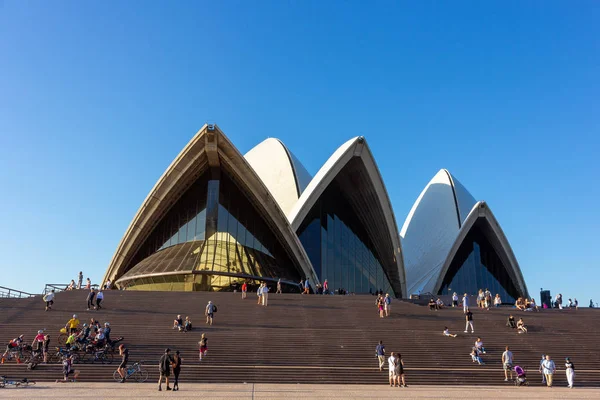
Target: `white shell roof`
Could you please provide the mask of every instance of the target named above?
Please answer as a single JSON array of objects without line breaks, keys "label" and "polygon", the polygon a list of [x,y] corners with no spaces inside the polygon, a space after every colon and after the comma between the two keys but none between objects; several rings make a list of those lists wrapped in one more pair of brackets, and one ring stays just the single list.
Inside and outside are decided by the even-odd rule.
[{"label": "white shell roof", "polygon": [[461,226],[476,202],[472,195],[446,170],[442,168],[432,179],[420,194],[409,213],[401,230],[402,246],[407,285],[407,295],[419,293],[433,292],[434,288],[447,256],[458,236]]},{"label": "white shell roof", "polygon": [[287,148],[280,140],[273,138],[268,138],[254,147],[243,156],[261,179],[286,216],[287,216],[298,200],[300,196],[311,180],[311,176],[300,162]]}]

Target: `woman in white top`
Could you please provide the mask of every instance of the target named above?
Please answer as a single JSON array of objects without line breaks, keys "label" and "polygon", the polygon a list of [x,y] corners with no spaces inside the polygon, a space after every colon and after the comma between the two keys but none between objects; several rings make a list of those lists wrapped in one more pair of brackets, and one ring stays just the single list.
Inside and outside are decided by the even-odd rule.
[{"label": "woman in white top", "polygon": [[494,305],[495,307],[499,307],[502,303],[501,298],[499,294],[496,294],[496,295],[494,299]]},{"label": "woman in white top", "polygon": [[486,354],[486,351],[484,347],[483,348],[483,343],[480,337],[478,337],[475,343],[475,346],[481,353]]},{"label": "woman in white top", "polygon": [[452,296],[452,307],[457,307],[458,305],[458,300],[459,300],[458,296],[456,292],[454,292]]}]

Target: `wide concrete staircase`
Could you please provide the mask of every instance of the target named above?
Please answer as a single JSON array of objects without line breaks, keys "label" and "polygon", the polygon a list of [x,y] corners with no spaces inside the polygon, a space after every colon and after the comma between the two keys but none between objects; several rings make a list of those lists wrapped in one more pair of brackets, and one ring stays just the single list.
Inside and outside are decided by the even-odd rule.
[{"label": "wide concrete staircase", "polygon": [[[380,319],[372,296],[327,296],[290,294],[270,295],[268,307],[257,306],[255,294],[249,292],[248,299],[242,300],[239,293],[105,291],[104,309],[97,311],[86,311],[86,291],[71,291],[57,294],[53,310],[45,313],[41,297],[26,299],[0,299],[0,341],[2,345],[22,333],[30,344],[39,328],[51,333],[53,349],[59,330],[75,312],[83,323],[93,317],[103,323],[108,320],[112,327],[111,337],[124,336],[131,362],[143,360],[152,380],[158,377],[158,360],[166,347],[180,351],[184,359],[181,380],[216,383],[232,382],[386,384],[387,372],[378,371],[375,346],[382,339],[388,352],[401,352],[405,365],[407,384],[412,385],[505,385],[500,357],[506,345],[511,346],[517,364],[527,368],[530,385],[541,385],[538,369],[541,353],[553,356],[559,370],[555,378],[557,385],[565,385],[564,358],[570,356],[576,366],[576,384],[582,386],[600,386],[600,313],[596,310],[544,310],[540,312],[516,312],[511,308],[474,310],[475,334],[464,334],[464,317],[460,308],[431,311],[426,307],[396,300],[392,304],[392,316]],[[0,375],[29,378],[42,381],[61,378],[61,366],[57,364],[39,365],[29,372],[25,365],[10,361],[0,366]],[[112,364],[78,364],[82,381],[110,381],[118,362],[116,358]],[[469,352],[477,336],[481,336],[487,350],[482,367],[472,363]],[[509,312],[523,317],[529,328],[529,334],[518,334],[504,325]],[[171,329],[175,314],[189,315],[194,324],[193,332],[181,333]],[[205,325],[203,312],[209,299],[218,306],[213,327]],[[198,342],[202,333],[208,336],[208,357],[200,362],[198,358]],[[459,338],[448,338],[441,335],[445,325]]]}]

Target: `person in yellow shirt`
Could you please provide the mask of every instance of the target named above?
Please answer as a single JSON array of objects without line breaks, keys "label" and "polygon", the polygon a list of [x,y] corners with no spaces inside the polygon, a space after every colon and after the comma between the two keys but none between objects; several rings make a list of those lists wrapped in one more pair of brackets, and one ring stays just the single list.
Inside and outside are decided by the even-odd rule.
[{"label": "person in yellow shirt", "polygon": [[67,349],[71,349],[76,343],[76,337],[75,333],[71,333],[67,339],[66,342],[66,347]]},{"label": "person in yellow shirt", "polygon": [[80,323],[79,319],[78,319],[76,314],[74,314],[72,319],[70,319],[67,323],[65,327],[69,333],[73,333],[77,331]]}]

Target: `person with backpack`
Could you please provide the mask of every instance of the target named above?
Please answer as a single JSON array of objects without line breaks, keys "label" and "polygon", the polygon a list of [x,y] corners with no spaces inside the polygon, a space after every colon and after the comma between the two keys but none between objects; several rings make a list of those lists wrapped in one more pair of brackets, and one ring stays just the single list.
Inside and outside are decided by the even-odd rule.
[{"label": "person with backpack", "polygon": [[158,384],[158,391],[162,391],[161,385],[164,377],[166,384],[166,390],[171,392],[172,388],[169,385],[169,379],[171,368],[171,364],[174,362],[170,355],[170,348],[166,348],[164,353],[161,357],[159,361],[159,372],[160,374]]},{"label": "person with backpack", "polygon": [[55,293],[54,289],[50,292],[43,296],[43,300],[46,304],[45,309],[45,311],[50,311],[54,302]]},{"label": "person with backpack", "polygon": [[205,316],[207,317],[206,322],[207,324],[212,325],[213,321],[214,313],[217,312],[217,307],[211,302],[213,301],[209,301],[206,307],[205,312]]},{"label": "person with backpack", "polygon": [[[21,335],[18,337],[10,340],[6,347],[6,351],[4,353],[1,358],[1,363],[4,364],[6,358],[10,353],[11,352],[20,349],[24,340],[24,335]],[[20,356],[21,355],[17,355],[17,363],[21,363]]]},{"label": "person with backpack", "polygon": [[384,300],[384,308],[386,317],[389,317],[389,314],[391,310],[391,298],[389,295],[389,293],[386,293]]}]

